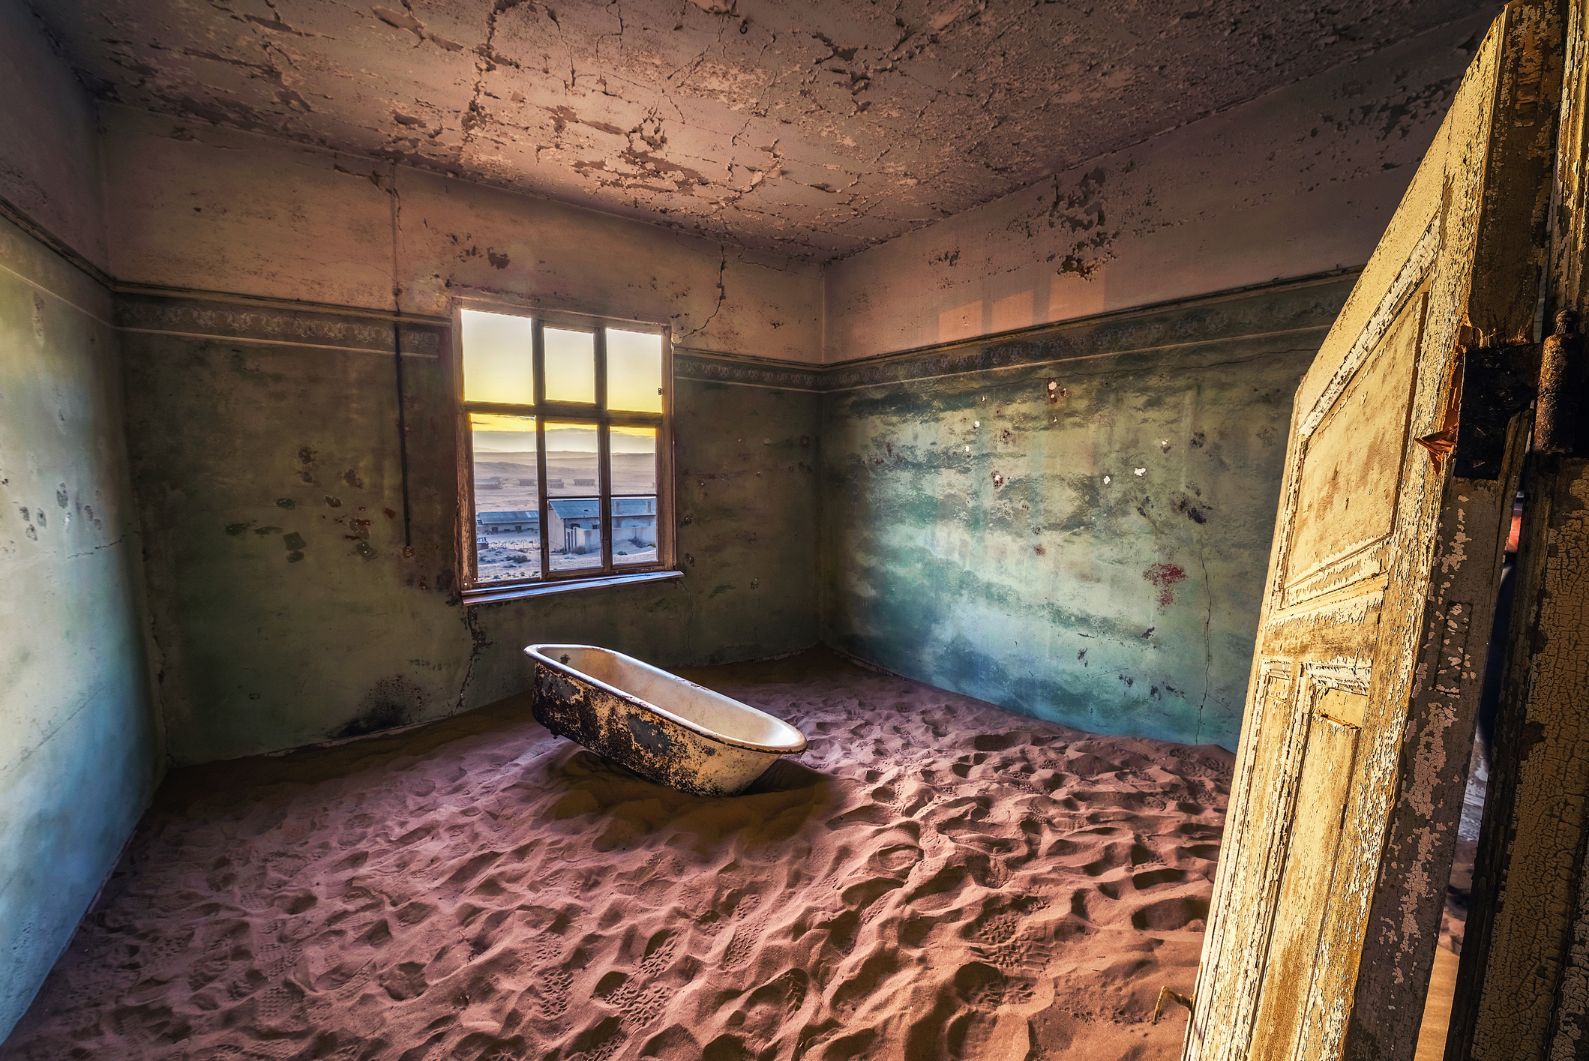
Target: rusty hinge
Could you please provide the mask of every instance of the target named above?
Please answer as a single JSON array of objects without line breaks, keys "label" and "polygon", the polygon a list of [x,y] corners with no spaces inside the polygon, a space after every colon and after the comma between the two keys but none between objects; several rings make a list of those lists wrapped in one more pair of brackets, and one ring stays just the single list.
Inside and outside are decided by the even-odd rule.
[{"label": "rusty hinge", "polygon": [[1554,332],[1542,344],[1537,405],[1532,448],[1535,452],[1580,457],[1589,456],[1585,427],[1584,399],[1589,398],[1578,314],[1569,308],[1556,313]]},{"label": "rusty hinge", "polygon": [[1513,419],[1534,401],[1541,346],[1535,343],[1515,343],[1470,347],[1459,351],[1441,429],[1413,440],[1428,452],[1437,470],[1448,456],[1454,460],[1453,475],[1470,479],[1493,480],[1499,477],[1505,453],[1507,431]]}]

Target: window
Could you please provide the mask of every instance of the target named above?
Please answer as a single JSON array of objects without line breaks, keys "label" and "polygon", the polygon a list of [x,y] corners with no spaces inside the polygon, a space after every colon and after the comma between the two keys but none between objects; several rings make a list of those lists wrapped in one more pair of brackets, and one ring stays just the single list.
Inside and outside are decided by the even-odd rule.
[{"label": "window", "polygon": [[549,313],[519,313],[460,306],[455,321],[461,423],[464,593],[494,594],[507,589],[668,569],[672,564],[670,445],[671,351],[665,327]]}]

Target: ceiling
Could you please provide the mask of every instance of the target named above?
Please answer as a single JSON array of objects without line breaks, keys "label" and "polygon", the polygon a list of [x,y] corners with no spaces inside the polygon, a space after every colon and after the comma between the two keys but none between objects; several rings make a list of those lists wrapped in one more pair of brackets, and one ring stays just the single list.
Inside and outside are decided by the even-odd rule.
[{"label": "ceiling", "polygon": [[830,260],[997,197],[1041,178],[1367,53],[1410,34],[1497,5],[1469,0],[1112,0],[810,0],[555,0],[53,0],[34,9],[97,95],[157,112],[268,133],[616,211],[799,258]]}]

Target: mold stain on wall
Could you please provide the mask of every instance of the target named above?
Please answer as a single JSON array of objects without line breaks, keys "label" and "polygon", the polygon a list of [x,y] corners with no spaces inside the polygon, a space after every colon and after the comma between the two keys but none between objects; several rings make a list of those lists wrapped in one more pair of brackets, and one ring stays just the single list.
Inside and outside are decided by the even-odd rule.
[{"label": "mold stain on wall", "polygon": [[824,637],[841,650],[923,681],[1092,731],[1128,733],[1235,747],[1278,491],[1282,449],[1293,391],[1349,282],[1340,280],[1236,297],[1215,307],[1190,306],[1046,331],[1008,344],[973,345],[949,356],[925,352],[915,375],[830,393],[825,408],[823,527]]},{"label": "mold stain on wall", "polygon": [[[667,666],[708,664],[795,651],[816,641],[815,559],[818,396],[803,391],[678,378],[675,417],[679,551],[685,577],[675,582],[573,593],[464,608],[457,597],[454,507],[458,484],[446,327],[432,324],[404,328],[410,545],[404,543],[393,355],[374,346],[391,328],[377,323],[366,340],[341,340],[344,349],[185,335],[177,320],[252,319],[223,305],[128,298],[120,314],[139,329],[126,335],[130,442],[137,491],[147,524],[152,620],[167,654],[161,690],[175,762],[200,762],[351,736],[456,713],[524,690],[527,672],[522,645],[547,640],[600,643]],[[367,318],[281,309],[286,329],[300,335],[365,335]]]}]

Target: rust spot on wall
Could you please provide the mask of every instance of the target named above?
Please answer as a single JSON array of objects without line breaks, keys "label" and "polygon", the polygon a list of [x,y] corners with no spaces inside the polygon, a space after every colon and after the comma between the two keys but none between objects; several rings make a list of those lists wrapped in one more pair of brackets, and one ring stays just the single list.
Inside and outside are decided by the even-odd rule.
[{"label": "rust spot on wall", "polygon": [[1143,578],[1157,589],[1157,602],[1160,608],[1166,608],[1175,602],[1174,587],[1186,579],[1186,573],[1180,566],[1167,562],[1160,562],[1150,566],[1144,571]]}]

